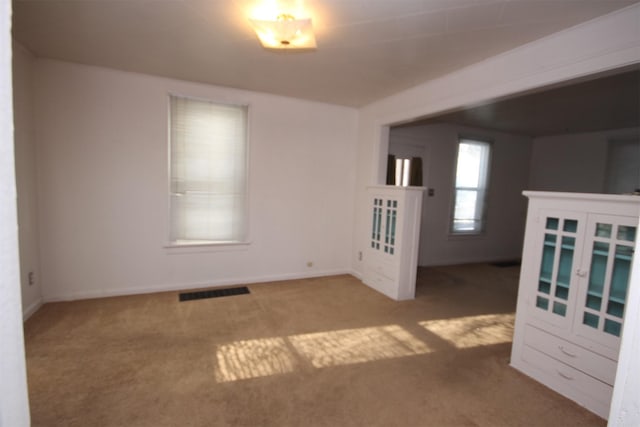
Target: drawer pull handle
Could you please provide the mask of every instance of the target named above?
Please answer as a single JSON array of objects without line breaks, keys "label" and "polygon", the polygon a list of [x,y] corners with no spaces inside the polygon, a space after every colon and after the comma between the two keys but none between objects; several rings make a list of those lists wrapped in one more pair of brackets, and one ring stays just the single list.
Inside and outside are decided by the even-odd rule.
[{"label": "drawer pull handle", "polygon": [[575,379],[569,375],[565,374],[562,372],[558,370],[557,371],[558,375],[567,380],[569,380],[571,381]]},{"label": "drawer pull handle", "polygon": [[577,356],[577,355],[566,350],[562,345],[558,346],[559,350],[564,354],[572,358],[578,357]]}]

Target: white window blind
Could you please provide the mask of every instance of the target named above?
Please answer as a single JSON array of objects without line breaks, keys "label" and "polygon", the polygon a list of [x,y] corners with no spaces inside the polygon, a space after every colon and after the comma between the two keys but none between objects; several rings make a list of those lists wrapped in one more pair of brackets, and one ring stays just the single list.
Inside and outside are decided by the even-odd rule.
[{"label": "white window blind", "polygon": [[467,139],[460,139],[458,146],[455,185],[454,205],[451,231],[455,234],[478,234],[484,230],[485,222],[485,201],[486,197],[489,171],[490,143]]},{"label": "white window blind", "polygon": [[247,107],[222,105],[202,100],[170,96],[170,240],[176,244],[242,242],[246,240],[247,204]]}]

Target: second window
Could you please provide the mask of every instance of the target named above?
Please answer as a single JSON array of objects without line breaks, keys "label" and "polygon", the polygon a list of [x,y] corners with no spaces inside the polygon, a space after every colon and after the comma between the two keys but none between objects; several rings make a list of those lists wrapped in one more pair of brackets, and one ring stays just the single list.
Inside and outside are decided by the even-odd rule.
[{"label": "second window", "polygon": [[454,194],[454,204],[450,230],[452,234],[479,234],[484,231],[486,220],[486,198],[488,182],[491,146],[488,142],[471,139],[460,138],[458,145]]}]

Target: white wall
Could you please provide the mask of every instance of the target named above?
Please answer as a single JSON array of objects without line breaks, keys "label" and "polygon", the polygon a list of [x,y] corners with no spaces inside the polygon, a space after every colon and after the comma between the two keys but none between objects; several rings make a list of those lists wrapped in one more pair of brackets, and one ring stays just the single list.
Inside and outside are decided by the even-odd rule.
[{"label": "white wall", "polygon": [[633,137],[640,138],[640,128],[629,128],[609,131],[559,135],[534,138],[532,147],[530,189],[542,191],[554,191],[600,193],[605,192],[605,187],[608,147],[608,141],[612,139],[624,139]]},{"label": "white wall", "polygon": [[[367,185],[383,182],[388,146],[387,125],[435,115],[458,108],[574,79],[640,63],[640,3],[530,43],[521,47],[470,66],[371,104],[360,110],[358,140],[358,173],[356,181],[356,215],[353,254],[357,254],[366,244],[366,221],[358,220],[367,216],[368,206],[365,189]],[[636,425],[639,418],[640,396],[639,381],[632,381],[621,391],[614,393],[611,420],[622,416],[626,420],[615,425]],[[639,342],[640,328],[635,328],[630,335],[623,333],[620,360],[638,356],[630,353],[634,345],[625,345],[625,341]],[[618,371],[617,378],[622,381],[628,374],[637,379],[640,368],[637,364],[628,364]],[[353,255],[354,270],[361,272],[364,264]],[[638,286],[639,266],[637,262],[634,266],[635,286]],[[640,252],[640,240],[636,246],[636,252]]]},{"label": "white wall", "polygon": [[13,137],[11,43],[11,2],[0,2],[0,427],[27,427],[30,423],[27,390],[20,290],[16,189],[14,163],[14,142]]},{"label": "white wall", "polygon": [[[18,211],[21,281],[23,311],[25,318],[32,314],[42,304],[42,295],[40,283],[39,258],[38,226],[36,154],[34,132],[35,127],[33,105],[33,70],[35,59],[32,54],[19,44],[13,43],[13,76],[16,180],[18,197]],[[29,273],[32,273],[32,285],[29,284]]]},{"label": "white wall", "polygon": [[[521,194],[527,187],[529,172],[530,138],[473,128],[444,124],[434,125],[394,128],[390,130],[389,153],[400,154],[408,143],[421,144],[426,148],[423,160],[424,185],[434,190],[434,197],[429,197],[425,192],[422,213],[420,247],[418,264],[424,266],[519,259],[521,255],[526,213],[526,200]],[[458,139],[460,135],[475,137],[492,142],[491,167],[487,200],[487,221],[485,233],[477,236],[451,236],[449,232],[455,180],[455,169]]]},{"label": "white wall", "polygon": [[[385,173],[387,145],[385,126],[410,121],[417,118],[437,115],[447,111],[555,84],[572,79],[640,63],[640,5],[637,4],[600,18],[549,36],[439,78],[371,104],[360,110],[359,122],[358,163],[356,210],[356,219],[366,215],[367,203],[365,189],[367,185],[381,183]],[[366,225],[364,221],[356,221],[353,251],[354,255],[361,251],[366,241]],[[354,257],[354,269],[362,272],[363,264]]]},{"label": "white wall", "polygon": [[[193,287],[241,283],[349,272],[352,236],[355,148],[357,115],[354,109],[261,94],[48,60],[37,59],[36,64],[36,135],[38,156],[42,287],[45,300],[67,299]],[[167,113],[169,92],[227,103],[250,104],[250,245],[225,251],[165,249],[168,242]]]}]

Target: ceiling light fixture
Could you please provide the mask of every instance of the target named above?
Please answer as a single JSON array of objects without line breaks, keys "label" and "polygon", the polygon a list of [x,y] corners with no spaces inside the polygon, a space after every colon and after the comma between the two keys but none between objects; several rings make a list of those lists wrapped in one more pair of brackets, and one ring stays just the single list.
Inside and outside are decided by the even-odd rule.
[{"label": "ceiling light fixture", "polygon": [[307,50],[316,48],[316,42],[312,27],[310,18],[304,19],[295,19],[292,15],[283,13],[277,16],[277,20],[267,20],[249,19],[263,47],[270,49],[284,49]]}]

